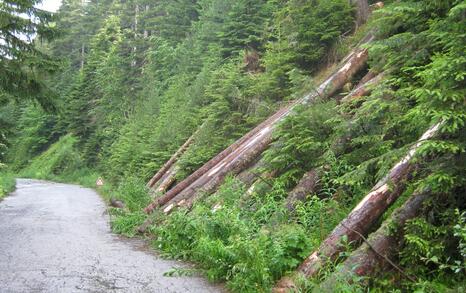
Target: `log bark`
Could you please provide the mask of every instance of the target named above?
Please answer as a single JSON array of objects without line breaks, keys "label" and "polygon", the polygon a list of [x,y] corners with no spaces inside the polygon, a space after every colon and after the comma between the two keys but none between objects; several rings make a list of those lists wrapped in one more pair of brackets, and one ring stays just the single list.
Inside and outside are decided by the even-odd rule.
[{"label": "log bark", "polygon": [[346,103],[360,97],[366,96],[370,94],[376,85],[380,83],[383,79],[384,75],[385,74],[381,73],[364,83],[358,86],[354,89],[347,95],[341,99],[341,103]]},{"label": "log bark", "polygon": [[[334,94],[356,73],[365,65],[367,58],[367,49],[358,48],[345,58],[342,66],[313,92],[304,97],[281,109],[269,118],[208,162],[185,179],[164,195],[149,205],[145,210],[148,214],[158,207],[163,205],[165,210],[169,206],[176,206],[179,202],[189,198],[202,189],[206,192],[210,192],[220,185],[227,173],[237,174],[246,166],[255,160],[268,146],[272,140],[272,132],[276,125],[291,113],[294,107],[299,104],[308,104],[314,102],[317,97],[327,98]],[[363,39],[363,43],[371,42],[374,35],[370,34]]]},{"label": "log bark", "polygon": [[[366,235],[371,227],[398,197],[404,189],[405,185],[405,181],[413,166],[412,159],[423,143],[436,135],[442,123],[437,123],[428,129],[422,136],[409,150],[406,156],[392,168],[387,176],[377,183],[373,188],[363,199],[350,213],[346,218],[342,220],[330,234],[322,243],[319,248],[310,255],[297,269],[297,273],[309,278],[316,275],[325,264],[335,259],[344,247],[340,243],[343,236],[347,237],[349,243],[360,240],[359,234]],[[289,278],[284,278],[276,285],[275,292],[286,292],[280,290],[285,290],[294,284]]]},{"label": "log bark", "polygon": [[174,165],[178,160],[180,156],[184,153],[193,142],[195,136],[199,130],[197,130],[194,134],[189,137],[186,141],[159,170],[151,179],[147,184],[148,188],[153,188],[158,182]]},{"label": "log bark", "polygon": [[289,211],[294,211],[297,203],[305,200],[308,194],[316,193],[319,187],[318,184],[321,171],[320,169],[314,169],[304,174],[302,178],[289,194],[287,198],[285,203],[286,207]]},{"label": "log bark", "polygon": [[356,86],[356,88],[362,85],[370,80],[376,76],[377,76],[377,73],[375,71],[371,70],[370,70],[365,74],[367,75],[364,75]]},{"label": "log bark", "polygon": [[[391,267],[391,260],[399,250],[401,238],[403,234],[401,229],[408,220],[417,216],[422,207],[424,202],[429,198],[428,192],[413,195],[399,208],[392,213],[388,220],[384,222],[378,230],[370,235],[369,239],[350,255],[342,264],[338,265],[334,273],[328,277],[324,281],[320,286],[319,290],[314,290],[314,292],[335,292],[336,280],[340,281],[344,280],[350,282],[353,276],[374,276],[378,271]],[[395,234],[393,232],[393,226],[397,227],[399,231]]]},{"label": "log bark", "polygon": [[157,188],[155,188],[156,193],[162,193],[167,191],[172,185],[176,180],[176,176],[177,172],[179,169],[177,165],[173,165],[160,180],[160,183],[157,187],[157,185],[153,186]]},{"label": "log bark", "polygon": [[257,179],[259,170],[264,167],[266,166],[265,162],[260,158],[249,167],[241,172],[240,172],[236,178],[242,182],[245,186],[249,186],[253,184]]}]

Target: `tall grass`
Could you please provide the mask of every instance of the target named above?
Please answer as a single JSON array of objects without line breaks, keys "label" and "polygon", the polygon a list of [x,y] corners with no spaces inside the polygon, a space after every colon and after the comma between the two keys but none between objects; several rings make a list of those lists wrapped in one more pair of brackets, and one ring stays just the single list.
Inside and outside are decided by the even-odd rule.
[{"label": "tall grass", "polygon": [[148,190],[144,183],[141,179],[129,177],[124,181],[115,189],[111,189],[107,188],[104,192],[107,199],[110,197],[123,201],[125,205],[125,209],[110,209],[112,229],[115,233],[123,234],[130,237],[135,236],[136,228],[143,223],[146,218],[146,214],[143,212],[143,208],[152,200],[148,193]]},{"label": "tall grass", "polygon": [[0,199],[4,197],[9,193],[14,190],[15,186],[15,178],[13,174],[7,171],[0,171]]},{"label": "tall grass", "polygon": [[84,162],[81,155],[75,147],[76,139],[70,135],[66,135],[41,154],[33,159],[27,167],[19,172],[20,177],[40,179],[79,184],[88,187],[95,187],[95,182],[98,177],[97,172],[87,167]]},{"label": "tall grass", "polygon": [[[160,214],[154,216],[155,225],[150,228],[155,238],[153,245],[170,257],[194,261],[203,269],[210,280],[226,282],[227,287],[234,292],[269,292],[274,283],[282,276],[296,267],[307,255],[311,250],[319,245],[322,239],[346,213],[346,209],[329,200],[321,200],[315,197],[306,203],[299,206],[297,213],[292,214],[283,206],[283,199],[287,192],[278,183],[269,192],[247,195],[244,185],[230,177],[216,194],[196,203],[191,211],[180,209],[168,216]],[[324,216],[325,220],[320,219],[319,215]]]}]

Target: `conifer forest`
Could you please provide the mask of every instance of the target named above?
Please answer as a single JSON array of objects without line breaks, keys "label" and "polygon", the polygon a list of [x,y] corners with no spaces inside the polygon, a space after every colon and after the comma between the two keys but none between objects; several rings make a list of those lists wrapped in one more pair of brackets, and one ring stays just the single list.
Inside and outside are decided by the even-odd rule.
[{"label": "conifer forest", "polygon": [[466,292],[466,0],[457,0],[173,0],[63,0],[55,13],[39,8],[40,0],[0,0],[0,201],[15,189],[15,177],[74,184],[96,189],[107,204],[112,232],[123,237],[143,239],[160,256],[193,264],[189,269],[175,269],[168,275],[199,276],[229,292]]}]

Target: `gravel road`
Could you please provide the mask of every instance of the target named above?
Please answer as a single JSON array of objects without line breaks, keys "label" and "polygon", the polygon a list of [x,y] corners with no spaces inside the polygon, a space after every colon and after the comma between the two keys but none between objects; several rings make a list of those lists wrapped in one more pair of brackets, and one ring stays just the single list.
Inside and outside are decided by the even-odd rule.
[{"label": "gravel road", "polygon": [[161,292],[223,292],[222,287],[211,285],[201,277],[167,277],[162,274],[172,269],[187,266],[178,262],[165,260],[148,250],[142,241],[133,239],[123,239],[111,233],[105,205],[99,196],[93,190],[72,185],[25,179],[17,179],[17,190],[0,203],[0,292]]}]

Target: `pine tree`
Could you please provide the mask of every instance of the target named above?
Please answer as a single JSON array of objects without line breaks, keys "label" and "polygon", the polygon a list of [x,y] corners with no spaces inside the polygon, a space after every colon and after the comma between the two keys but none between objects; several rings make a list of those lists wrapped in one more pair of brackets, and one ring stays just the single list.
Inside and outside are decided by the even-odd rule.
[{"label": "pine tree", "polygon": [[44,83],[42,77],[52,72],[57,69],[57,63],[45,53],[37,47],[39,41],[51,40],[56,34],[56,30],[52,27],[51,22],[53,21],[52,14],[34,7],[42,1],[38,0],[5,0],[0,3],[0,103],[9,100],[14,99],[18,100],[32,98],[36,99],[44,108],[49,109],[55,108],[52,99],[53,95],[47,88]]},{"label": "pine tree", "polygon": [[264,35],[264,26],[266,19],[268,16],[266,2],[262,0],[258,1],[252,0],[242,0],[234,2],[228,14],[222,29],[218,34],[222,45],[222,52],[225,57],[236,55],[244,50],[251,51],[258,51],[262,49],[262,42]]}]

